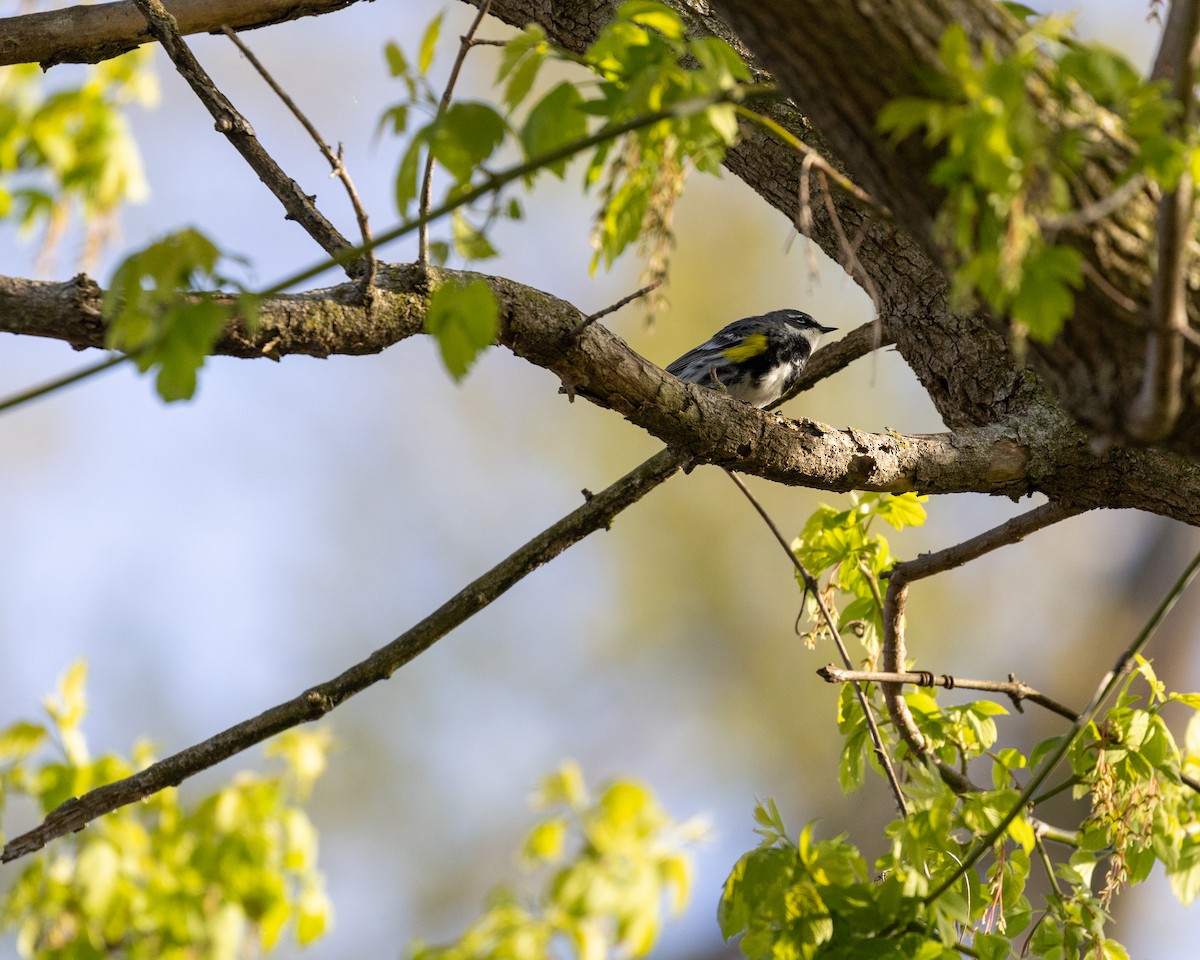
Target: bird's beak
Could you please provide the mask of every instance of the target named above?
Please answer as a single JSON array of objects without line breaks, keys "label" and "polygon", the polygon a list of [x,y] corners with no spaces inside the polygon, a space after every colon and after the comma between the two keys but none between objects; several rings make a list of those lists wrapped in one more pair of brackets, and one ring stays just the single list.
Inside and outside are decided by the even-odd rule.
[{"label": "bird's beak", "polygon": [[831,326],[824,326],[818,324],[818,328],[823,334],[827,334],[836,331],[838,328]]}]

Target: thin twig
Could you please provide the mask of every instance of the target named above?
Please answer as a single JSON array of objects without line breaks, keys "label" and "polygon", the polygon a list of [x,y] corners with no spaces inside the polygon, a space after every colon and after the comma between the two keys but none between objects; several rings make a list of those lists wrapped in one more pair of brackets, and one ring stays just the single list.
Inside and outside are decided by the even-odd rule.
[{"label": "thin twig", "polygon": [[1087,260],[1082,260],[1082,270],[1085,276],[1090,280],[1115,304],[1127,313],[1137,315],[1141,315],[1141,308],[1137,302],[1117,289],[1108,279]]},{"label": "thin twig", "polygon": [[851,278],[857,278],[875,307],[879,308],[881,301],[878,290],[869,274],[858,260],[856,245],[852,245],[844,230],[830,191],[826,172],[822,169],[817,171],[822,187],[825,207],[840,246],[847,258],[845,269]]},{"label": "thin twig", "polygon": [[[821,594],[819,585],[816,580],[803,565],[764,508],[742,480],[734,472],[726,470],[727,475],[745,496],[763,520],[804,581],[806,593],[812,594],[839,654],[848,670],[852,670],[852,662],[841,635]],[[855,693],[863,713],[878,761],[884,770],[894,795],[901,816],[908,816],[908,806],[889,754],[885,748],[878,726],[865,693],[858,682],[853,682]]]},{"label": "thin twig", "polygon": [[1011,808],[986,836],[975,843],[948,877],[924,898],[926,903],[934,901],[956,884],[1001,837],[1064,757],[1082,731],[1092,722],[1103,705],[1124,681],[1135,665],[1135,660],[1200,569],[1200,552],[1185,568],[1137,636],[1121,654],[1113,668],[1104,676],[1091,700],[1053,750],[1043,761]]},{"label": "thin twig", "polygon": [[146,19],[151,34],[162,46],[179,72],[216,121],[216,129],[225,136],[282,204],[289,218],[299,223],[330,257],[340,264],[347,264],[371,244],[356,249],[317,209],[313,202],[262,147],[249,123],[218,89],[182,39],[174,19],[163,7],[161,0],[133,0]]},{"label": "thin twig", "polygon": [[830,683],[865,682],[896,684],[908,684],[924,687],[942,687],[946,689],[970,689],[1007,695],[1019,711],[1022,702],[1027,700],[1043,707],[1069,720],[1075,720],[1078,714],[1068,707],[1041,693],[1034,688],[1010,675],[1010,681],[998,681],[967,679],[945,674],[937,675],[927,671],[860,671],[839,669],[831,665],[827,665],[817,670],[817,674]]},{"label": "thin twig", "polygon": [[[465,59],[473,44],[473,38],[489,9],[491,0],[481,0],[475,17],[465,33],[460,39],[460,47],[438,106],[436,117],[440,119],[448,109],[452,95]],[[434,158],[431,150],[427,150],[422,179],[418,211],[422,215],[427,213],[431,202],[432,190],[432,179]],[[429,263],[428,236],[428,221],[421,225],[418,235],[418,264],[421,269],[426,269]]]},{"label": "thin twig", "polygon": [[1061,231],[1081,229],[1109,216],[1129,202],[1145,188],[1146,182],[1144,175],[1138,173],[1110,193],[1088,204],[1083,208],[1058,215],[1040,218],[1038,222],[1042,230],[1052,239],[1053,235]]},{"label": "thin twig", "polygon": [[0,853],[0,862],[8,862],[40,849],[51,840],[83,828],[94,819],[180,782],[278,733],[310,721],[317,720],[349,698],[391,675],[528,575],[594,531],[608,529],[616,516],[680,470],[680,461],[670,450],[663,450],[557,522],[466,587],[411,629],[340,675],[229,729],[164,759],[131,776],[97,788],[65,802],[50,813],[38,827],[9,841]]},{"label": "thin twig", "polygon": [[[607,125],[587,136],[562,145],[521,163],[489,175],[477,186],[464,190],[442,204],[401,223],[375,236],[372,246],[375,250],[444,216],[529,175],[605,142],[667,119],[673,119],[718,103],[779,96],[775,91],[747,87],[717,92],[688,101],[685,111],[678,107],[663,109]],[[320,274],[332,265],[349,262],[364,252],[366,246],[353,246],[342,252],[294,273],[263,292],[261,296],[273,296]]]},{"label": "thin twig", "polygon": [[377,262],[372,245],[368,217],[360,197],[344,163],[343,150],[340,143],[336,154],[290,96],[278,83],[256,56],[228,25],[222,25],[222,32],[230,39],[307,132],[329,164],[333,175],[342,182],[355,214],[363,244],[366,251],[362,260],[346,264],[348,272],[360,274],[364,304],[369,307],[377,269]]},{"label": "thin twig", "polygon": [[106,371],[130,359],[130,357],[124,354],[109,357],[104,360],[12,395],[0,400],[0,413],[6,412],[23,404]]},{"label": "thin twig", "polygon": [[[1077,712],[1031,687],[1010,673],[1008,682],[966,679],[943,674],[939,676],[927,671],[888,672],[884,671],[858,671],[841,669],[828,664],[815,672],[829,683],[862,682],[905,684],[927,687],[943,687],[947,689],[967,689],[1006,694],[1019,712],[1022,704],[1026,699],[1073,722],[1080,716]],[[1200,780],[1180,771],[1180,780],[1196,792],[1200,793]],[[1060,787],[1034,798],[1031,804],[1036,806],[1058,791],[1072,785],[1073,779]]]},{"label": "thin twig", "polygon": [[811,156],[815,159],[812,162],[829,177],[838,188],[856,200],[878,218],[890,223],[894,219],[891,211],[837,169],[817,151],[771,118],[738,104],[735,109],[740,116],[761,127],[792,148],[806,157]]},{"label": "thin twig", "polygon": [[[888,584],[882,616],[883,630],[881,665],[885,672],[900,674],[906,672],[905,611],[909,582],[960,566],[993,550],[1019,541],[1031,533],[1078,513],[1077,509],[1052,502],[1043,505],[959,544],[912,560],[895,564],[887,574]],[[944,778],[955,790],[965,785],[962,777],[931,754],[909,710],[900,682],[883,682],[880,687],[888,711],[902,739],[918,755],[929,757]]]},{"label": "thin twig", "polygon": [[589,325],[608,315],[612,314],[628,304],[647,295],[661,285],[662,279],[657,279],[610,305],[586,317],[581,323],[581,327]]}]

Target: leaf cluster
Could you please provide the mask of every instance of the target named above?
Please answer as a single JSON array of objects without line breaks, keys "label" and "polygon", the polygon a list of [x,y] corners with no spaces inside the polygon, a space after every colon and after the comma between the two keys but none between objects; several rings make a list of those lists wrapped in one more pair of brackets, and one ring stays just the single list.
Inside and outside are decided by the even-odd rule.
[{"label": "leaf cluster", "polygon": [[[897,530],[924,524],[926,497],[911,492],[899,495],[868,493],[850,495],[852,505],[844,510],[820,503],[791,545],[791,549],[804,568],[827,577],[827,586],[823,592],[826,604],[839,623],[839,629],[849,626],[861,640],[872,663],[877,655],[882,628],[882,605],[881,580],[896,561],[884,536],[872,531],[878,520]],[[806,637],[811,646],[823,635],[825,628],[817,610],[815,599],[807,596],[809,615],[815,627]],[[847,603],[839,608],[835,598],[838,591],[848,596]],[[796,579],[804,586],[803,578],[798,574]]]},{"label": "leaf cluster", "polygon": [[[1069,771],[1023,809],[1017,808],[1025,786],[1062,744],[1061,736],[1038,743],[1028,754],[1001,744],[997,721],[1009,711],[989,700],[947,706],[922,689],[903,696],[926,748],[918,755],[897,736],[876,684],[864,684],[866,698],[901,774],[908,813],[886,827],[890,849],[869,866],[846,836],[819,841],[811,823],[791,841],[772,802],[754,812],[763,843],[738,861],[728,879],[718,913],[725,937],[741,936],[741,949],[750,960],[850,957],[1082,957],[1126,958],[1128,952],[1106,933],[1109,903],[1122,888],[1145,881],[1156,864],[1162,867],[1176,896],[1187,905],[1200,894],[1200,795],[1195,786],[1200,766],[1200,695],[1168,693],[1148,662],[1140,658],[1112,704],[1068,744]],[[793,545],[797,557],[827,584],[823,591],[844,628],[852,611],[868,636],[881,628],[879,580],[895,562],[885,539],[869,529],[878,516],[897,529],[924,521],[923,511],[915,500],[872,498],[856,498],[849,510],[819,507]],[[847,683],[838,696],[838,726],[844,740],[838,778],[844,791],[860,788],[875,755],[861,704]],[[1086,804],[1071,827],[1055,827],[1037,818],[1043,803],[1066,791]],[[932,759],[990,786],[956,793],[928,761]],[[1183,707],[1193,710],[1182,749],[1173,737],[1162,712]],[[1040,868],[1050,889],[1034,903],[1029,884],[1034,868]]]},{"label": "leaf cluster", "polygon": [[1127,159],[1116,186],[1140,175],[1171,188],[1185,168],[1198,163],[1192,145],[1172,135],[1170,122],[1180,107],[1166,96],[1164,83],[1145,80],[1121,55],[1098,44],[1082,43],[1070,35],[1070,18],[1054,16],[1034,20],[1011,49],[1003,52],[988,44],[976,50],[961,25],[950,25],[941,39],[938,69],[922,75],[929,96],[896,99],[885,107],[877,121],[897,141],[923,130],[927,144],[940,146],[943,154],[930,173],[930,181],[947,191],[937,221],[938,236],[955,266],[952,291],[960,307],[981,298],[994,312],[1011,320],[1018,336],[1030,335],[1043,342],[1054,338],[1074,309],[1074,291],[1082,282],[1082,255],[1071,246],[1056,241],[1054,222],[1070,210],[1089,163],[1114,153],[1115,144]]},{"label": "leaf cluster", "polygon": [[692,861],[684,847],[700,838],[704,828],[696,821],[679,823],[669,816],[646,787],[630,780],[616,780],[592,797],[576,764],[569,762],[543,780],[533,802],[545,814],[525,838],[519,858],[527,868],[547,871],[539,895],[525,902],[508,886],[492,892],[486,911],[453,943],[437,946],[415,944],[409,950],[409,960],[543,960],[548,956],[574,956],[582,960],[601,960],[612,955],[643,957],[657,942],[667,902],[673,913],[682,912],[691,895]]},{"label": "leaf cluster", "polygon": [[[732,98],[750,72],[730,46],[715,38],[687,39],[680,16],[657,0],[627,0],[585,53],[577,56],[549,42],[543,28],[533,23],[503,45],[495,79],[501,93],[499,105],[460,98],[443,104],[428,79],[441,27],[440,15],[423,33],[414,65],[395,42],[385,48],[390,74],[405,85],[406,98],[385,111],[380,128],[398,136],[407,134],[413,115],[421,112],[431,119],[411,131],[394,180],[399,214],[409,219],[420,195],[426,158],[446,180],[449,201],[489,181],[493,166],[514,154],[531,167],[523,182],[529,187],[542,170],[564,179],[571,158],[588,153],[583,188],[597,188],[602,202],[593,229],[593,268],[608,267],[635,241],[648,256],[656,281],[665,278],[672,211],[690,167],[716,174],[725,150],[739,133]],[[497,189],[481,208],[455,210],[450,238],[430,242],[431,258],[440,266],[453,254],[471,262],[497,256],[490,234],[498,218],[520,219],[523,209],[515,198],[505,202]],[[435,334],[453,376],[461,377],[479,352],[494,340],[494,327],[481,322],[441,324]],[[579,147],[590,135],[642,117],[658,117],[637,129],[586,148]],[[547,89],[539,81],[554,63],[588,70],[581,80],[559,80]]]},{"label": "leaf cluster", "polygon": [[158,95],[151,67],[152,51],[147,47],[88,68],[82,84],[50,89],[37,64],[21,65],[0,70],[0,218],[13,218],[25,234],[45,226],[47,247],[52,245],[76,210],[87,228],[88,254],[95,255],[106,222],[122,203],[144,199],[147,191],[141,160],[123,111],[129,103],[152,104]]},{"label": "leaf cluster", "polygon": [[[329,927],[332,913],[317,866],[317,834],[299,803],[323,768],[328,734],[292,731],[276,739],[269,752],[284,762],[283,771],[272,775],[241,773],[227,786],[193,804],[183,805],[176,789],[166,789],[138,805],[126,806],[98,821],[86,831],[61,840],[31,861],[8,888],[0,905],[0,928],[15,931],[20,956],[42,960],[80,960],[118,955],[130,958],[206,958],[228,960],[272,951],[290,926],[299,944],[311,943]],[[84,665],[79,661],[65,673],[54,696],[46,699],[48,723],[18,722],[0,731],[0,813],[9,799],[24,798],[45,814],[71,797],[125,776],[153,761],[150,746],[139,742],[129,760],[112,754],[91,759],[81,727],[86,710]],[[58,756],[38,761],[36,754],[56,741]]]},{"label": "leaf cluster", "polygon": [[[258,299],[218,267],[227,258],[211,240],[193,228],[187,228],[152,243],[126,257],[115,270],[104,298],[104,314],[107,322],[106,347],[129,354],[142,372],[156,369],[156,388],[163,400],[191,399],[197,387],[197,374],[221,333],[236,319],[251,330],[257,317]],[[231,285],[240,291],[232,296],[210,288]]]}]

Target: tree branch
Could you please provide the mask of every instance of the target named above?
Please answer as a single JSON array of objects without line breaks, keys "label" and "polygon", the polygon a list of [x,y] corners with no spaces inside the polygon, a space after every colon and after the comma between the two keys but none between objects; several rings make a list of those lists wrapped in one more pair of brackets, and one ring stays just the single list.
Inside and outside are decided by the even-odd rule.
[{"label": "tree branch", "polygon": [[161,760],[134,775],[100,787],[60,804],[38,827],[9,841],[0,853],[0,862],[7,862],[37,851],[51,840],[83,828],[94,819],[180,782],[282,731],[320,718],[349,698],[389,676],[469,618],[480,611],[529,574],[596,530],[608,529],[617,515],[677,472],[681,466],[676,456],[665,449],[596,495],[467,586],[423,620],[372,655],[336,677],[204,741]]},{"label": "tree branch", "polygon": [[[938,686],[947,689],[969,689],[1003,694],[1008,696],[1017,710],[1022,713],[1022,703],[1027,700],[1073,722],[1080,716],[1077,712],[1031,687],[1010,673],[1008,681],[990,681],[959,678],[949,675],[936,676],[929,671],[891,673],[882,671],[857,671],[826,665],[815,672],[829,683],[856,683],[865,682],[911,684],[916,686],[933,687]],[[1194,791],[1200,793],[1200,780],[1181,772],[1179,779]],[[1043,799],[1048,799],[1048,793],[1033,800],[1034,806]]]},{"label": "tree branch", "polygon": [[[224,135],[284,207],[288,218],[299,223],[330,257],[336,258],[350,250],[353,246],[316,208],[312,200],[279,166],[260,144],[251,125],[218,89],[182,39],[177,25],[160,0],[133,0],[145,17],[151,33],[160,43],[178,71],[216,121],[216,129]],[[348,261],[344,266],[352,277],[356,273]]]},{"label": "tree branch", "polygon": [[1060,737],[1057,745],[1042,761],[1013,805],[988,834],[977,841],[949,875],[923,899],[927,903],[934,901],[952,888],[1005,833],[1012,822],[1025,811],[1031,799],[1070,749],[1074,741],[1093,720],[1103,705],[1124,681],[1136,664],[1136,659],[1186,589],[1200,570],[1200,554],[1196,554],[1184,569],[1139,633],[1121,654],[1114,666],[1102,678],[1091,700],[1075,720],[1066,736]]},{"label": "tree branch", "polygon": [[[1130,435],[1141,442],[1159,442],[1173,432],[1183,407],[1184,341],[1188,331],[1187,286],[1194,207],[1194,182],[1186,163],[1176,186],[1166,192],[1159,203],[1157,222],[1157,265],[1151,285],[1151,311],[1145,351],[1145,366],[1140,390],[1132,404],[1127,428]],[[1175,56],[1161,57],[1155,67],[1171,73],[1171,94],[1179,105],[1179,112],[1170,125],[1175,136],[1185,137],[1195,117],[1195,86],[1200,46],[1200,0],[1173,0],[1170,19],[1176,23],[1170,45],[1164,36],[1164,51],[1169,47]]]},{"label": "tree branch", "polygon": [[[1045,408],[986,427],[929,435],[907,435],[835,429],[806,420],[792,420],[758,410],[714,390],[679,381],[636,353],[601,323],[586,324],[580,311],[556,297],[503,278],[483,276],[502,306],[499,342],[524,359],[549,370],[592,402],[615,410],[698,464],[710,463],[785,484],[839,491],[858,489],[897,493],[915,490],[927,493],[980,492],[1019,497],[1037,491],[1081,509],[1101,507],[1141,509],[1200,525],[1200,465],[1161,450],[1112,447],[1097,453],[1073,422]],[[248,357],[374,353],[422,330],[429,290],[427,280],[415,266],[380,266],[378,307],[369,315],[359,302],[356,284],[265,299],[254,333],[230,329],[213,350],[216,354]],[[89,279],[83,275],[61,284],[0,277],[0,332],[56,337],[78,347],[103,346],[102,291]],[[470,281],[480,274],[433,270],[432,279]],[[839,352],[836,343],[813,354],[812,371],[823,369],[825,351]],[[860,354],[865,345],[856,342],[850,353]]]},{"label": "tree branch", "polygon": [[[153,40],[144,18],[131,0],[118,2],[82,5],[57,10],[0,18],[0,66],[36,62],[46,69],[58,63],[96,63],[117,56]],[[226,23],[235,30],[246,30],[305,17],[325,14],[348,7],[358,0],[173,0],[169,0],[168,9],[175,18],[183,35],[217,31]]]},{"label": "tree branch", "polygon": [[[909,583],[962,565],[1000,547],[1018,542],[1031,533],[1078,513],[1077,510],[1051,501],[959,544],[911,561],[896,563],[887,574],[888,582],[882,618],[883,630],[881,665],[884,672],[895,674],[906,673],[905,610]],[[928,755],[925,739],[917,727],[903,697],[902,681],[886,681],[881,684],[881,690],[891,718],[902,738],[917,755]],[[931,756],[945,777],[945,766]]]},{"label": "tree branch", "polygon": [[228,25],[222,25],[222,31],[237,48],[307,132],[331,167],[331,175],[339,179],[342,183],[355,214],[365,252],[360,258],[347,264],[347,272],[353,277],[358,277],[364,303],[369,301],[377,270],[377,262],[367,214],[359,194],[345,165],[342,146],[335,153],[316,128],[250,49]]},{"label": "tree branch", "polygon": [[[440,120],[449,108],[454,89],[467,55],[472,48],[474,39],[490,5],[490,0],[480,0],[477,12],[465,34],[460,37],[460,47],[453,63],[437,109],[436,118]],[[427,147],[419,194],[419,212],[424,217],[428,213],[432,198],[434,159],[433,151]],[[428,219],[424,219],[418,233],[418,265],[425,269],[429,263]]]},{"label": "tree branch", "polygon": [[868,682],[895,684],[907,684],[926,687],[942,687],[946,689],[967,689],[1004,694],[1010,698],[1017,710],[1021,711],[1022,702],[1028,700],[1072,721],[1077,718],[1077,713],[1064,705],[1041,693],[1011,674],[1009,681],[990,681],[955,677],[947,674],[937,675],[927,671],[903,671],[899,672],[879,671],[858,671],[826,665],[815,672],[829,683]]}]

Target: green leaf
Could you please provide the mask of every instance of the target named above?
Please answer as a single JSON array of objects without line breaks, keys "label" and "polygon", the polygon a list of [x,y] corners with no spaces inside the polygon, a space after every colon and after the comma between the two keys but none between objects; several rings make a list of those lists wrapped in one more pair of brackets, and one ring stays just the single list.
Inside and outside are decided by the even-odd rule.
[{"label": "green leaf", "polygon": [[323,889],[314,884],[302,892],[297,905],[297,927],[296,932],[297,942],[302,946],[308,945],[324,934],[329,926],[332,913],[332,906]]},{"label": "green leaf", "polygon": [[444,283],[436,289],[430,298],[426,321],[426,330],[437,341],[444,362],[454,380],[461,380],[484,349],[495,341],[498,328],[499,306],[491,290],[483,280],[474,280],[464,286],[453,283]]},{"label": "green leaf", "polygon": [[1011,15],[1020,20],[1025,21],[1036,18],[1041,15],[1036,10],[1022,3],[1016,2],[1013,0],[1001,0],[1001,4]]},{"label": "green leaf", "polygon": [[164,315],[164,329],[161,342],[147,354],[149,361],[159,367],[156,384],[160,396],[168,402],[193,398],[197,384],[197,375],[218,336],[228,323],[232,314],[230,305],[218,303],[209,298],[202,298],[196,302],[180,304],[178,308]]},{"label": "green leaf", "polygon": [[[553,88],[531,110],[520,132],[520,139],[527,158],[531,159],[548,154],[566,144],[583,138],[587,133],[587,116],[578,109],[584,100],[575,85],[564,81]],[[564,175],[568,160],[563,158],[546,168],[561,179]]]},{"label": "green leaf", "polygon": [[504,89],[502,100],[509,113],[523,102],[530,91],[545,60],[545,57],[531,54],[522,58],[509,77]]},{"label": "green leaf", "polygon": [[427,26],[422,36],[419,47],[418,62],[418,71],[423,76],[427,73],[432,64],[436,47],[444,17],[444,11],[433,18]]},{"label": "green leaf", "polygon": [[390,74],[393,78],[401,76],[407,73],[409,68],[407,60],[401,48],[393,41],[389,40],[385,45],[385,54]]},{"label": "green leaf", "polygon": [[522,849],[522,858],[531,863],[540,863],[555,862],[562,857],[568,833],[569,823],[565,818],[557,817],[539,823],[529,834]]},{"label": "green leaf", "polygon": [[43,725],[18,720],[0,732],[0,763],[21,760],[34,752],[48,738],[48,732]]},{"label": "green leaf", "polygon": [[1200,845],[1190,841],[1183,849],[1177,866],[1173,869],[1168,869],[1167,876],[1172,892],[1179,901],[1185,905],[1191,905],[1200,893]]},{"label": "green leaf", "polygon": [[470,224],[459,210],[454,212],[453,219],[453,233],[455,250],[461,256],[468,260],[482,260],[497,256],[497,252],[485,235]]},{"label": "green leaf", "polygon": [[1022,263],[1023,277],[1011,308],[1011,316],[1026,327],[1033,338],[1047,343],[1056,336],[1074,309],[1074,296],[1071,289],[1082,287],[1082,256],[1077,250],[1060,245],[1044,246],[1039,253],[1028,258]]},{"label": "green leaf", "polygon": [[248,328],[256,322],[257,299],[248,295],[218,299],[209,291],[196,292],[196,286],[230,282],[216,270],[223,253],[199,231],[188,228],[166,237],[129,256],[116,270],[105,296],[104,310],[110,324],[105,341],[109,348],[129,353],[143,372],[157,368],[156,386],[161,397],[168,401],[190,398],[194,394],[198,369],[227,325],[238,315]]},{"label": "green leaf", "polygon": [[689,49],[716,88],[725,89],[732,87],[735,81],[749,82],[753,79],[749,69],[739,54],[727,42],[716,37],[703,37],[689,43]]},{"label": "green leaf", "polygon": [[876,514],[895,529],[900,530],[905,528],[924,525],[926,518],[926,512],[922,504],[928,501],[928,497],[911,492],[898,495],[884,495],[876,504]]},{"label": "green leaf", "polygon": [[407,215],[408,206],[417,197],[419,189],[418,178],[420,173],[421,153],[422,141],[418,138],[414,138],[405,151],[398,169],[395,184],[395,194],[397,211],[402,217]]},{"label": "green leaf", "polygon": [[654,30],[671,39],[680,40],[685,36],[685,28],[679,15],[666,5],[655,0],[629,0],[618,7],[617,16],[622,19],[634,22]]},{"label": "green leaf", "polygon": [[386,130],[394,136],[402,135],[407,127],[408,113],[408,106],[404,104],[398,104],[388,109],[381,117],[378,127],[379,132]]},{"label": "green leaf", "polygon": [[504,138],[507,128],[504,118],[488,104],[477,102],[456,102],[429,128],[427,137],[430,149],[437,161],[460,182],[467,182],[477,167],[488,158]]}]

